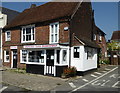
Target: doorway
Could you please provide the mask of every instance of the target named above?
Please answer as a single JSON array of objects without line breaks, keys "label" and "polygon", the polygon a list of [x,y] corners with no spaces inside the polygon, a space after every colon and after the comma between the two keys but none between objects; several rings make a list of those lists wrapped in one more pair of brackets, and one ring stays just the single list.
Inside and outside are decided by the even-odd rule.
[{"label": "doorway", "polygon": [[12,57],[13,67],[11,68],[17,68],[17,50],[13,50],[13,52],[11,53],[13,53]]},{"label": "doorway", "polygon": [[46,75],[54,75],[54,50],[47,50],[46,53]]}]

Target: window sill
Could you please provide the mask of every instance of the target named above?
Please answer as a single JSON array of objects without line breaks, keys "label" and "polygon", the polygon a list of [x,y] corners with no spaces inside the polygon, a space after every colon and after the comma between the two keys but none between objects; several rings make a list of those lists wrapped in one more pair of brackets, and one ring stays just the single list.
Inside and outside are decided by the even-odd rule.
[{"label": "window sill", "polygon": [[30,62],[26,62],[26,64],[32,64],[41,65],[45,65],[45,63],[40,63]]},{"label": "window sill", "polygon": [[20,43],[34,43],[36,41],[23,41]]},{"label": "window sill", "polygon": [[4,63],[9,63],[9,61],[4,61]]}]

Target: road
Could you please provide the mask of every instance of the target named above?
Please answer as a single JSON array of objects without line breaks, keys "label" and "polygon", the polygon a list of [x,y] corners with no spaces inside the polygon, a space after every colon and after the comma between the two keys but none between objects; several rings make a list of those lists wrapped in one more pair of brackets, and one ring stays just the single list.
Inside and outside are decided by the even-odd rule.
[{"label": "road", "polygon": [[[105,68],[91,73],[84,76],[80,78],[71,80],[72,81],[68,81],[64,84],[60,85],[52,90],[48,92],[47,93],[87,93],[85,92],[90,93],[119,93],[118,90],[119,88],[120,90],[120,83],[119,78],[120,80],[120,74],[119,76],[118,70],[120,71],[119,67],[117,66],[109,66]],[[9,91],[13,93],[13,92],[18,93],[33,93],[35,92],[31,91],[21,88],[10,85],[0,83],[0,92],[4,93],[8,93]],[[41,93],[45,93],[47,92],[38,92]],[[0,75],[2,72],[3,71],[0,71]]]},{"label": "road", "polygon": [[85,92],[90,93],[94,93],[92,92],[97,93],[97,92],[100,93],[108,93],[106,92],[113,93],[119,93],[118,91],[120,88],[120,80],[119,82],[120,76],[118,72],[119,67],[117,66],[108,66],[108,67],[98,71],[92,73],[82,77],[83,78],[79,78],[79,79],[68,82],[64,85],[59,86],[52,90],[53,91],[56,93],[62,92],[63,93],[80,93],[78,92],[85,93],[83,92],[87,93]]}]

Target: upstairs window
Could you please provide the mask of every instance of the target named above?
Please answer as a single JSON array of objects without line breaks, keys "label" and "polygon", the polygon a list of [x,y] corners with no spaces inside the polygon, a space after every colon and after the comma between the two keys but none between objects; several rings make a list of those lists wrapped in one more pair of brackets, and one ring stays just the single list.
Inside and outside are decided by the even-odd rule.
[{"label": "upstairs window", "polygon": [[102,40],[102,36],[100,32],[99,34],[99,42],[103,41]]},{"label": "upstairs window", "polygon": [[80,54],[79,56],[80,52],[80,47],[74,47],[74,58],[79,58]]},{"label": "upstairs window", "polygon": [[6,31],[5,34],[5,39],[6,41],[10,41],[11,39],[11,32],[10,31]]},{"label": "upstairs window", "polygon": [[96,34],[94,34],[93,37],[94,40],[96,40]]},{"label": "upstairs window", "polygon": [[50,43],[58,43],[59,37],[59,23],[58,22],[56,23],[50,24]]},{"label": "upstairs window", "polygon": [[28,42],[34,42],[35,40],[35,26],[33,25],[28,25],[30,26],[26,26],[22,28],[22,36],[21,34],[22,38],[21,37],[22,40],[21,41],[23,42],[21,43]]}]

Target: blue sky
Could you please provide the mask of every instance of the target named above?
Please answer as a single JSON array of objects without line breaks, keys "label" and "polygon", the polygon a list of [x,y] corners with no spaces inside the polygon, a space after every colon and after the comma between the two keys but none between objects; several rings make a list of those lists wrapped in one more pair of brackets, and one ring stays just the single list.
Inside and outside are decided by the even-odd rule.
[{"label": "blue sky", "polygon": [[[94,11],[95,15],[95,22],[98,27],[107,34],[106,37],[107,40],[111,38],[112,32],[118,30],[118,3],[116,2],[92,2],[92,8],[93,8],[95,12]],[[3,2],[2,5],[4,7],[14,10],[21,12],[25,9],[29,8],[31,4],[33,4],[40,5],[46,3],[44,2],[35,2],[37,3],[33,2]]]}]

